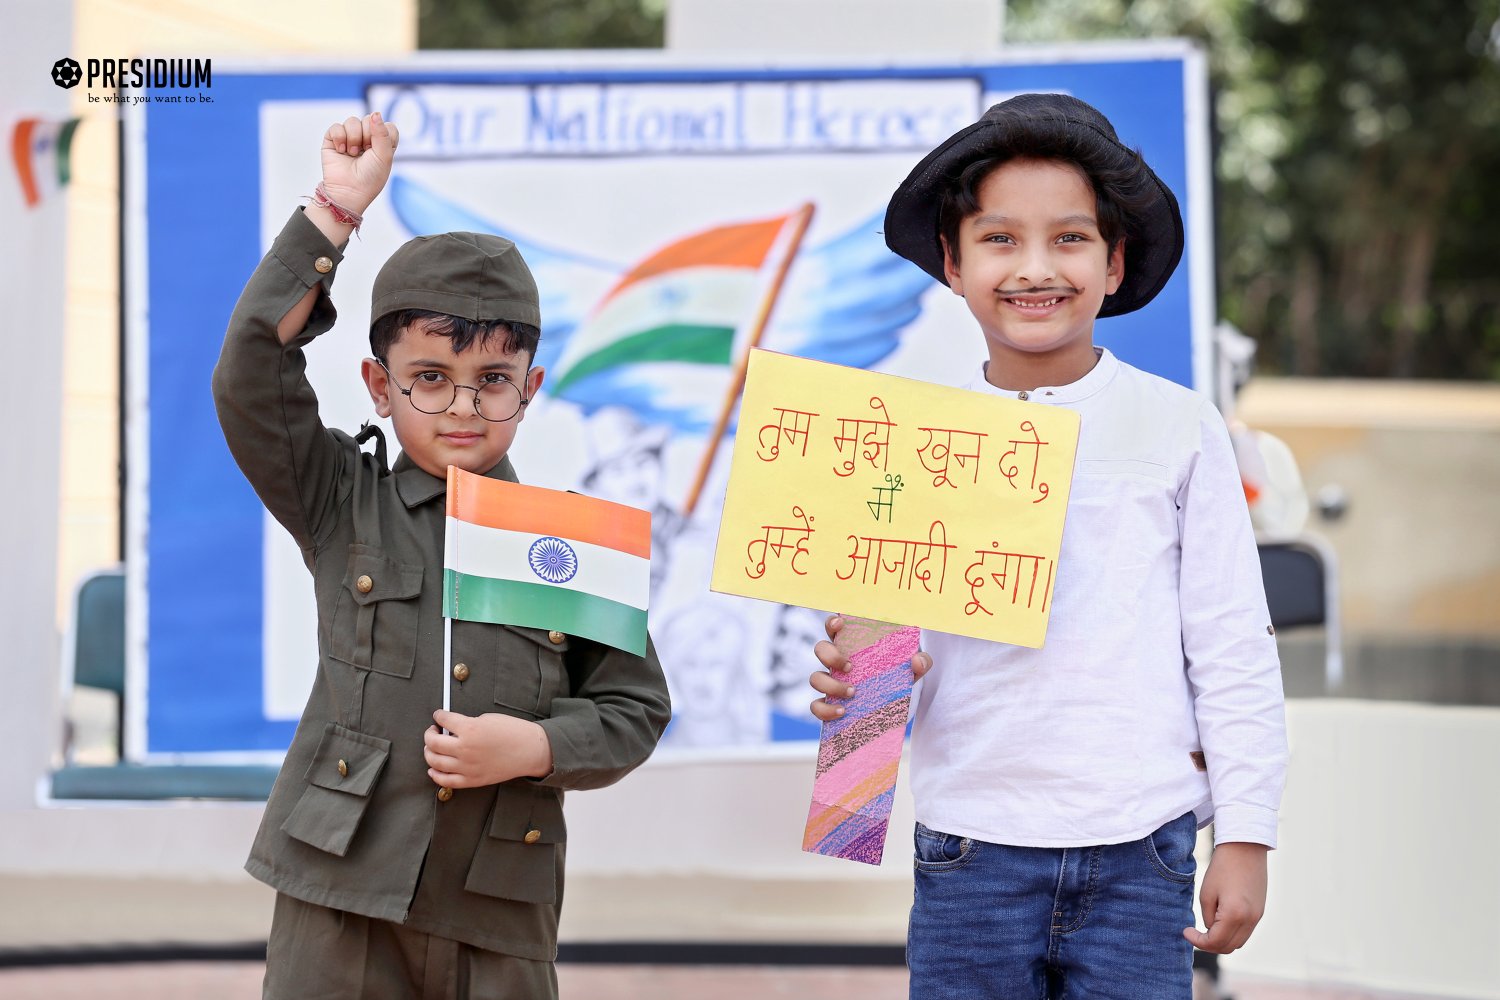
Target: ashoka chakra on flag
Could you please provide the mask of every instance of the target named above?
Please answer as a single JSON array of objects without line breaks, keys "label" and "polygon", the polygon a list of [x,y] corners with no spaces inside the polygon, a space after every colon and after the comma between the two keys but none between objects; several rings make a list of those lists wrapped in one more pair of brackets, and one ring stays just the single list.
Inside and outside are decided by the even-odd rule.
[{"label": "ashoka chakra on flag", "polygon": [[556,584],[564,583],[572,579],[578,571],[578,558],[574,549],[561,539],[553,536],[547,536],[538,539],[532,544],[528,553],[528,561],[534,573],[539,577],[549,583]]}]

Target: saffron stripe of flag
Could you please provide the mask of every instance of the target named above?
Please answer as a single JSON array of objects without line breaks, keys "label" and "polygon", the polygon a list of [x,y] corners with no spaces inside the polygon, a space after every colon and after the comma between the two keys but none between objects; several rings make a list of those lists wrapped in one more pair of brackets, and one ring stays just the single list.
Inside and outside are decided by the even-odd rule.
[{"label": "saffron stripe of flag", "polygon": [[528,531],[541,535],[548,534],[610,547],[648,559],[650,555],[650,514],[646,511],[577,494],[507,483],[450,468],[447,515],[455,519],[498,529]]},{"label": "saffron stripe of flag", "polygon": [[646,612],[649,589],[650,515],[644,511],[584,496],[490,479],[449,467],[444,565],[444,614],[449,618],[556,630],[592,639],[642,656],[647,646]]},{"label": "saffron stripe of flag", "polygon": [[604,298],[601,304],[608,302],[631,284],[659,274],[690,267],[710,265],[723,267],[758,268],[772,249],[789,216],[778,216],[770,219],[718,227],[692,235],[667,246],[648,257],[631,269]]}]

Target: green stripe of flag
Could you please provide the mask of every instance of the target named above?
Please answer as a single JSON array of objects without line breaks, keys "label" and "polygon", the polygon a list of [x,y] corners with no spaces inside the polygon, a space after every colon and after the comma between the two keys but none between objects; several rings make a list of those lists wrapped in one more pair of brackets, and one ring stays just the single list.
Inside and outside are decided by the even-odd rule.
[{"label": "green stripe of flag", "polygon": [[573,383],[599,371],[622,364],[662,361],[727,365],[731,362],[734,328],[727,326],[684,324],[667,324],[638,332],[614,341],[583,357],[566,372],[551,391],[556,395]]},{"label": "green stripe of flag", "polygon": [[71,149],[75,132],[81,120],[80,118],[72,118],[64,123],[60,129],[56,144],[56,163],[57,179],[60,187],[66,187],[71,181]]},{"label": "green stripe of flag", "polygon": [[514,625],[560,631],[581,636],[640,655],[646,653],[647,611],[585,593],[547,585],[474,576],[445,568],[444,581],[444,615],[462,620]]}]

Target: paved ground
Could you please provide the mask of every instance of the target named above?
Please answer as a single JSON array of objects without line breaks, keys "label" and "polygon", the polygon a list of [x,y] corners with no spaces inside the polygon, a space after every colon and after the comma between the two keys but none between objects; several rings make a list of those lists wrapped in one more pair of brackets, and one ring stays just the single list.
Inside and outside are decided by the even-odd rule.
[{"label": "paved ground", "polygon": [[[817,998],[821,1000],[907,1000],[904,969],[811,969],[584,965],[559,967],[560,991],[565,1000],[770,1000],[774,998]],[[255,1000],[260,996],[262,963],[226,962],[180,962],[149,965],[107,965],[29,969],[0,969],[0,997],[10,1000]],[[1422,1000],[1339,989],[1319,989],[1249,980],[1230,982],[1236,1000]]]}]

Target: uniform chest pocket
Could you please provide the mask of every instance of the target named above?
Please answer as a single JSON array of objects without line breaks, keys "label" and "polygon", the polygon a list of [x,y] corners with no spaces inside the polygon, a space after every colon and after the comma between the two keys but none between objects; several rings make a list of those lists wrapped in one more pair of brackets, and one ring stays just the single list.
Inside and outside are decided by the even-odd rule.
[{"label": "uniform chest pocket", "polygon": [[494,700],[497,705],[531,717],[544,718],[550,716],[552,700],[569,694],[564,656],[570,641],[565,633],[517,626],[503,626],[494,632],[499,647],[497,661],[500,665],[496,678]]},{"label": "uniform chest pocket", "polygon": [[329,656],[359,668],[400,677],[410,677],[413,673],[419,628],[419,601],[422,587],[423,567],[390,560],[382,552],[362,544],[350,544],[347,571],[340,587],[329,639]]}]

